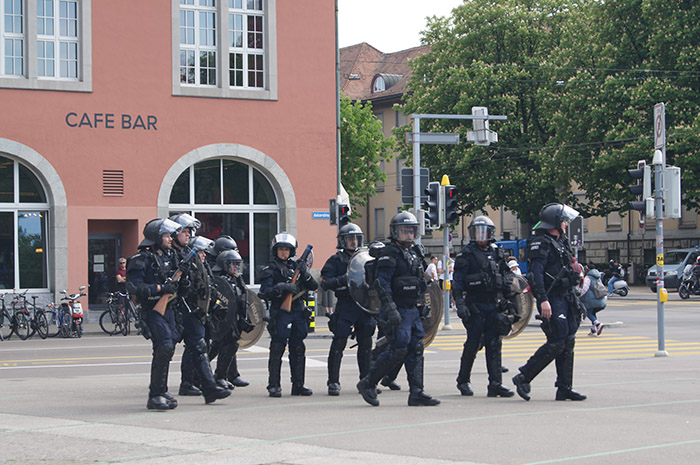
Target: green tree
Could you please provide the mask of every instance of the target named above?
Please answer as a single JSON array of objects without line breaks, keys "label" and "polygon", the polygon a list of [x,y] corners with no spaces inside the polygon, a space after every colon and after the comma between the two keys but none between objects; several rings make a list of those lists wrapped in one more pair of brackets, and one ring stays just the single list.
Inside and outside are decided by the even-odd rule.
[{"label": "green tree", "polygon": [[[431,168],[432,173],[450,175],[450,181],[458,187],[461,213],[470,213],[485,206],[504,207],[517,213],[523,221],[531,224],[537,221],[537,215],[543,203],[561,198],[569,188],[567,180],[550,166],[551,152],[540,149],[546,146],[553,134],[550,122],[551,110],[547,107],[549,94],[558,91],[550,69],[542,66],[559,43],[561,27],[572,13],[558,1],[472,0],[454,9],[451,18],[431,18],[423,41],[431,46],[431,51],[414,60],[410,86],[412,93],[405,98],[404,113],[471,114],[471,106],[487,106],[490,114],[507,115],[508,121],[491,123],[491,129],[498,131],[500,143],[487,147],[478,147],[466,142],[457,146],[425,146],[421,149],[423,164]],[[459,132],[464,140],[472,125],[463,121],[426,119],[422,121],[422,132]],[[404,155],[411,149],[403,144]]]},{"label": "green tree", "polygon": [[365,206],[367,197],[375,194],[378,183],[385,181],[386,175],[380,168],[379,163],[381,159],[391,159],[394,146],[394,138],[385,138],[382,127],[382,123],[373,115],[371,102],[363,104],[359,101],[353,102],[345,96],[341,96],[340,108],[341,124],[341,181],[349,195],[351,203],[357,213],[357,206]]}]

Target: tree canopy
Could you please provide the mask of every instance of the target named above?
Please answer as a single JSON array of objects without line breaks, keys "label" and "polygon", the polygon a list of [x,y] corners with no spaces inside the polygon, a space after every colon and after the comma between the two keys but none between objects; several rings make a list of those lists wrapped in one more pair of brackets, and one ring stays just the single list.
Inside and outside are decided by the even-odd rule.
[{"label": "tree canopy", "polygon": [[[626,209],[631,196],[625,187],[633,182],[625,170],[636,166],[637,159],[651,160],[653,152],[653,104],[665,101],[668,144],[668,163],[682,167],[684,203],[697,209],[700,205],[699,163],[696,143],[700,136],[699,60],[700,56],[700,4],[686,1],[630,0],[624,2],[539,0],[467,0],[448,18],[431,18],[422,39],[432,49],[412,62],[412,77],[403,108],[404,113],[471,114],[471,106],[487,106],[490,114],[507,115],[508,121],[491,121],[491,130],[498,131],[499,143],[480,148],[468,142],[455,146],[422,146],[422,164],[438,175],[446,173],[458,188],[461,213],[468,214],[485,206],[504,207],[518,214],[523,223],[535,224],[541,205],[555,200],[572,204],[588,216]],[[464,140],[472,125],[452,120],[427,120],[422,120],[421,132],[459,132]],[[403,156],[408,156],[411,147],[402,144]]]}]

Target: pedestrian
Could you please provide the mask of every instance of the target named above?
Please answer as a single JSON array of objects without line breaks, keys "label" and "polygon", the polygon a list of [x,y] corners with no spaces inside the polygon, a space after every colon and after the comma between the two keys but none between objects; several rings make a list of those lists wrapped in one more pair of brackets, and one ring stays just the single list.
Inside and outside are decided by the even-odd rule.
[{"label": "pedestrian", "polygon": [[469,225],[470,243],[457,255],[453,285],[458,315],[462,320],[467,331],[467,337],[461,357],[459,373],[457,379],[457,388],[463,396],[473,396],[474,392],[471,382],[471,373],[476,356],[482,345],[486,347],[486,361],[489,383],[487,389],[487,397],[512,397],[515,393],[502,384],[502,368],[501,359],[502,341],[501,336],[507,335],[511,328],[508,318],[503,312],[506,308],[504,300],[511,297],[511,280],[508,276],[509,269],[506,263],[504,250],[495,243],[495,224],[486,216],[476,216]]},{"label": "pedestrian", "polygon": [[[291,395],[309,396],[313,394],[312,390],[304,385],[305,369],[305,347],[304,340],[308,333],[308,327],[311,314],[299,297],[309,291],[317,290],[318,285],[309,272],[305,261],[293,259],[297,249],[297,240],[293,235],[283,232],[274,236],[271,245],[272,260],[261,272],[261,280],[260,295],[271,302],[268,329],[271,339],[268,366],[269,376],[267,389],[270,397],[281,397],[281,365],[286,346],[289,345],[289,360],[292,386]],[[291,293],[293,297],[290,311],[281,308],[283,301]],[[295,271],[299,271],[297,282],[292,282]]]},{"label": "pedestrian", "polygon": [[579,214],[576,210],[560,203],[550,203],[541,208],[539,215],[540,220],[535,227],[535,237],[530,241],[528,270],[532,277],[530,286],[537,303],[539,316],[542,320],[541,328],[546,336],[546,341],[529,359],[526,364],[519,368],[520,373],[513,378],[518,393],[525,401],[530,399],[531,381],[547,366],[555,360],[557,376],[556,384],[557,389],[555,399],[581,401],[586,399],[585,395],[572,391],[575,336],[581,321],[581,314],[578,300],[574,289],[579,280],[579,273],[572,268],[572,254],[566,234],[568,226]]},{"label": "pedestrian", "polygon": [[511,272],[518,276],[522,276],[522,273],[517,260],[515,256],[508,256],[506,259],[507,264]]},{"label": "pedestrian", "polygon": [[192,396],[203,395],[206,404],[228,397],[232,392],[217,384],[214,378],[208,354],[208,347],[206,339],[206,321],[210,302],[211,272],[195,250],[189,247],[190,240],[201,226],[200,221],[185,212],[170,217],[170,219],[180,225],[181,229],[173,235],[173,248],[178,256],[182,273],[179,283],[178,297],[175,301],[183,325],[182,336],[185,345],[181,362],[181,381],[179,395]]},{"label": "pedestrian", "polygon": [[609,266],[610,270],[609,271],[611,275],[610,279],[608,281],[608,296],[611,297],[614,295],[614,283],[618,280],[622,279],[622,268],[620,264],[614,259],[609,260]]},{"label": "pedestrian", "polygon": [[412,213],[403,211],[395,215],[390,222],[390,242],[380,250],[377,260],[377,275],[375,289],[378,294],[381,306],[378,317],[388,343],[388,349],[380,354],[368,374],[356,385],[365,402],[378,407],[377,384],[386,375],[390,373],[400,364],[405,364],[410,388],[408,406],[435,406],[441,402],[425,392],[423,380],[424,348],[422,340],[425,334],[417,304],[427,289],[424,272],[423,260],[414,248],[415,242],[418,238],[418,221]]},{"label": "pedestrian", "polygon": [[438,272],[437,265],[439,262],[437,256],[431,256],[430,262],[427,266],[425,273],[428,282],[432,281],[439,282]]},{"label": "pedestrian", "polygon": [[343,353],[349,336],[354,332],[357,343],[357,362],[360,380],[367,376],[370,367],[372,346],[372,339],[375,329],[374,319],[356,303],[351,296],[349,291],[346,272],[351,258],[355,252],[363,243],[363,233],[360,227],[352,223],[348,223],[340,228],[337,235],[337,245],[338,251],[327,260],[321,271],[321,285],[324,290],[334,291],[337,301],[336,306],[329,319],[329,328],[333,335],[328,357],[328,394],[332,396],[338,396],[341,390],[340,379],[340,370]]},{"label": "pedestrian", "polygon": [[580,299],[587,310],[587,316],[591,324],[591,329],[588,335],[594,337],[599,336],[605,327],[597,318],[597,313],[606,307],[607,300],[607,296],[605,292],[605,287],[601,284],[602,277],[600,271],[596,269],[595,265],[592,263],[588,265],[588,270],[581,286],[580,291]]},{"label": "pedestrian", "polygon": [[143,231],[144,238],[138,247],[140,251],[129,259],[127,269],[127,288],[139,301],[145,316],[142,329],[144,337],[150,337],[153,349],[147,409],[165,410],[177,408],[178,401],[169,393],[167,387],[169,367],[179,335],[175,319],[175,309],[172,301],[163,306],[177,291],[177,285],[171,279],[178,267],[177,257],[172,249],[172,234],[183,229],[180,225],[168,219],[158,219],[148,221]]}]

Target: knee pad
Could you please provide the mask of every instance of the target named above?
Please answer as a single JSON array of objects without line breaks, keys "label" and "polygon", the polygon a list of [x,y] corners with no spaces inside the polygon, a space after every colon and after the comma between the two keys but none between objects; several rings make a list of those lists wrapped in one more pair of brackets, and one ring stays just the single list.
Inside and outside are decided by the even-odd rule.
[{"label": "knee pad", "polygon": [[161,345],[157,347],[154,351],[154,357],[163,360],[168,359],[166,360],[171,360],[174,353],[174,347]]},{"label": "knee pad", "polygon": [[555,358],[564,351],[565,347],[565,343],[560,342],[556,342],[554,343],[550,343],[548,349],[552,357]]},{"label": "knee pad", "polygon": [[424,345],[422,340],[420,340],[416,345],[413,350],[414,354],[418,357],[422,356],[424,352]]}]

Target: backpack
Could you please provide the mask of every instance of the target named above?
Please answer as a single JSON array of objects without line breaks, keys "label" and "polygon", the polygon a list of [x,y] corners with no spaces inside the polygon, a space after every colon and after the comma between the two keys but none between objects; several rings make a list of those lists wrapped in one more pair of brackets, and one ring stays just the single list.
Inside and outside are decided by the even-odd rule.
[{"label": "backpack", "polygon": [[595,299],[602,299],[608,295],[608,291],[601,281],[600,279],[596,279],[594,284],[591,286],[591,290]]}]

